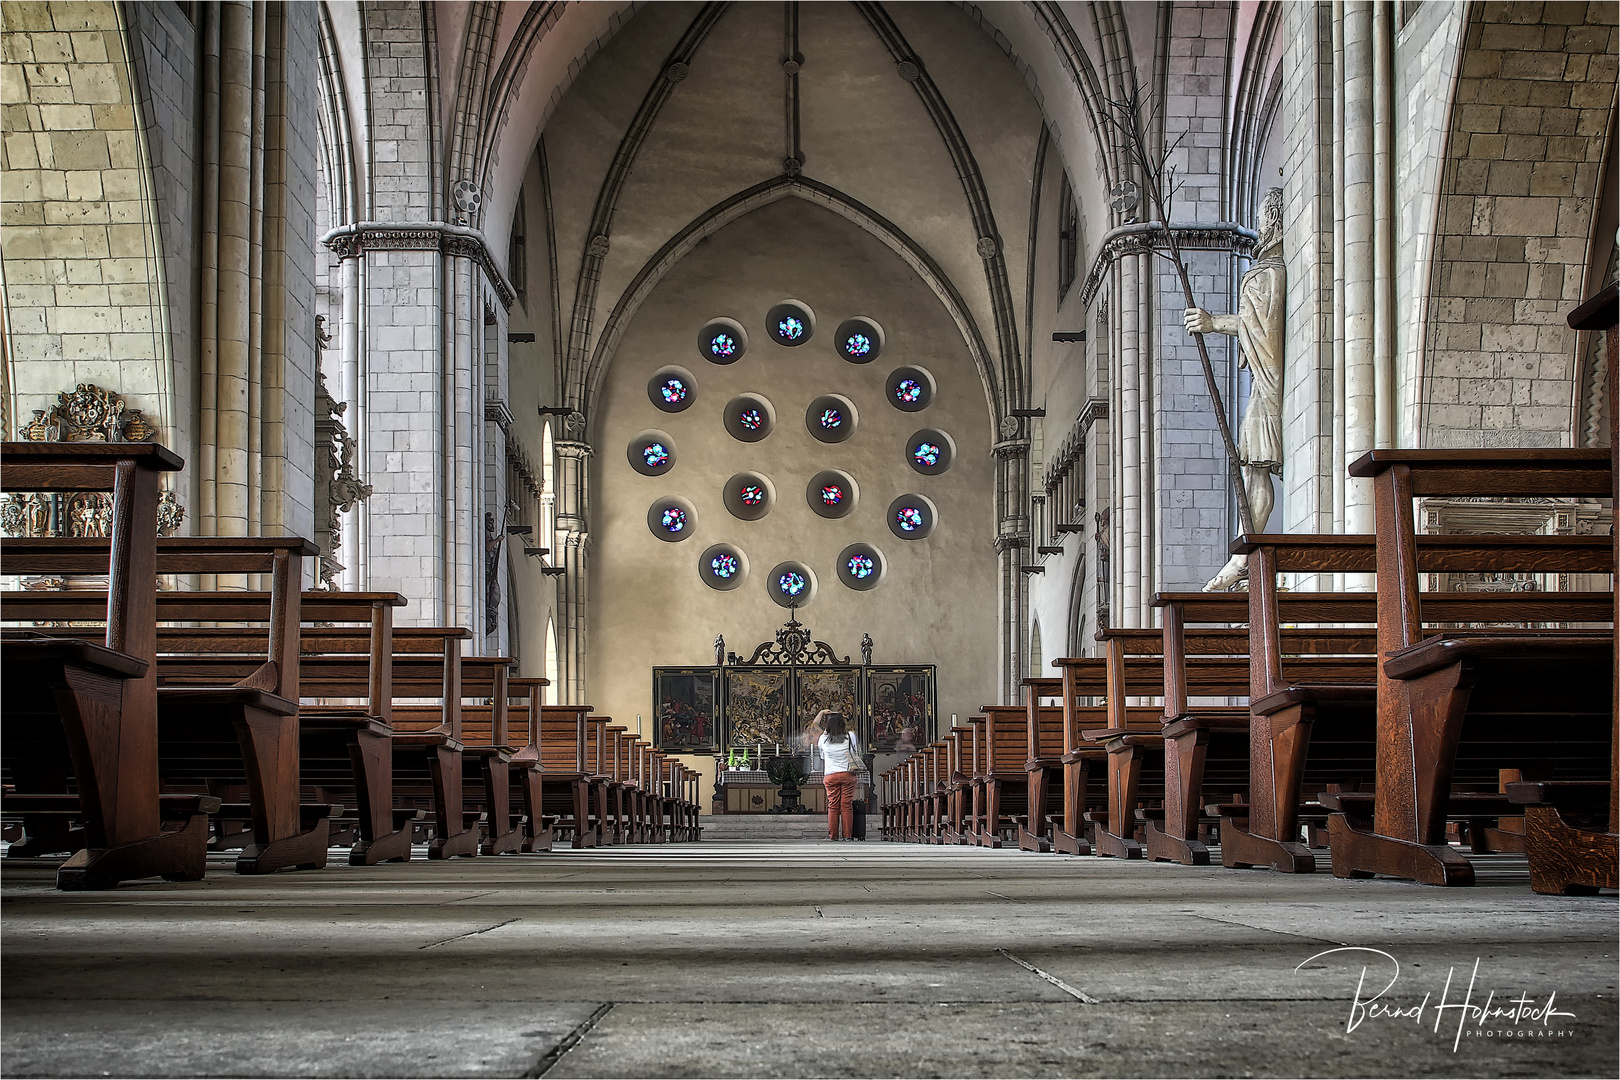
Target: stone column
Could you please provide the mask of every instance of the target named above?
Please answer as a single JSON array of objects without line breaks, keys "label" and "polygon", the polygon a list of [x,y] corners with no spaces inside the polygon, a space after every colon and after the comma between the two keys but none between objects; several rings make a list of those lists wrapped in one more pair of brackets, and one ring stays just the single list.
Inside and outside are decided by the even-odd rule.
[{"label": "stone column", "polygon": [[1120,602],[1115,612],[1116,626],[1139,627],[1144,555],[1143,467],[1145,455],[1142,418],[1142,377],[1143,365],[1141,323],[1142,289],[1139,259],[1126,255],[1117,261],[1119,322],[1121,333],[1118,369],[1120,373],[1118,440],[1120,462],[1119,513],[1123,544],[1119,557]]},{"label": "stone column", "polygon": [[[559,664],[563,689],[558,700],[587,703],[587,623],[589,531],[588,517],[589,461],[593,454],[592,446],[582,441],[569,439],[556,441],[558,510],[556,521],[556,534],[562,547],[560,564],[566,572],[562,575],[559,638]],[[572,413],[564,426],[570,435],[582,432],[582,418]]]},{"label": "stone column", "polygon": [[1030,440],[1019,436],[1023,424],[1015,417],[1006,417],[1002,422],[1003,440],[991,448],[997,459],[998,534],[995,543],[998,555],[1001,640],[1001,701],[1012,702],[1020,700],[1022,679],[1025,675],[1024,634],[1027,621],[1027,589],[1022,567],[1030,540],[1030,522],[1023,512],[1026,500]]}]

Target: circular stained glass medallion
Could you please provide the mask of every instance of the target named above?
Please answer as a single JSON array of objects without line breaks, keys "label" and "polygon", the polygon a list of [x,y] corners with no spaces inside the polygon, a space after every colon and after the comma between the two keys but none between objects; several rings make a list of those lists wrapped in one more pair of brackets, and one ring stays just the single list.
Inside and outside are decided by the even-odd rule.
[{"label": "circular stained glass medallion", "polygon": [[723,425],[732,437],[743,442],[757,442],[769,436],[774,427],[775,419],[774,409],[766,398],[756,393],[745,393],[732,398],[726,405],[722,414]]},{"label": "circular stained glass medallion", "polygon": [[858,424],[859,417],[854,405],[846,396],[835,394],[827,394],[815,398],[806,410],[806,427],[815,439],[825,443],[843,442],[852,436]]},{"label": "circular stained glass medallion", "polygon": [[771,338],[779,344],[790,347],[797,347],[810,339],[815,330],[815,318],[808,306],[799,301],[788,299],[772,307],[766,315],[766,328]]},{"label": "circular stained glass medallion", "polygon": [[821,470],[812,477],[806,488],[806,502],[819,517],[834,519],[846,517],[855,509],[859,496],[859,489],[853,477],[843,470]]},{"label": "circular stained glass medallion", "polygon": [[726,508],[733,517],[747,521],[758,520],[769,512],[775,500],[774,487],[765,476],[752,472],[737,473],[727,481],[722,493]]},{"label": "circular stained glass medallion", "polygon": [[784,607],[790,606],[805,607],[814,598],[817,588],[815,574],[804,564],[797,561],[786,561],[773,567],[766,581],[767,590],[775,602]]},{"label": "circular stained glass medallion", "polygon": [[892,501],[888,509],[888,524],[891,532],[899,538],[909,540],[923,539],[931,534],[936,524],[936,512],[931,500],[918,494],[910,493],[900,496]]},{"label": "circular stained glass medallion", "polygon": [[873,320],[863,317],[856,317],[843,321],[836,331],[835,342],[838,352],[846,361],[856,364],[866,364],[877,358],[884,349],[884,334],[882,328]]},{"label": "circular stained glass medallion", "polygon": [[917,472],[926,475],[938,475],[947,471],[953,464],[955,453],[954,442],[947,433],[934,429],[921,429],[913,434],[908,441],[906,453],[908,463]]},{"label": "circular stained glass medallion", "polygon": [[697,516],[689,501],[678,497],[665,497],[654,502],[649,508],[647,518],[649,530],[660,539],[671,543],[683,541],[697,531]]},{"label": "circular stained glass medallion", "polygon": [[890,404],[903,412],[915,412],[927,408],[932,402],[936,391],[933,376],[923,368],[912,366],[903,366],[891,372],[886,382],[886,391]]},{"label": "circular stained glass medallion", "polygon": [[716,318],[707,323],[698,334],[698,351],[707,360],[718,365],[728,365],[734,363],[742,357],[747,348],[747,334],[741,324],[729,318]]},{"label": "circular stained glass medallion", "polygon": [[840,581],[846,586],[857,591],[864,591],[874,588],[882,578],[886,570],[886,561],[879,549],[868,543],[856,543],[844,548],[838,556],[837,570]]},{"label": "circular stained glass medallion", "polygon": [[749,567],[747,558],[739,548],[729,543],[719,543],[706,548],[699,557],[698,570],[700,576],[708,586],[718,591],[730,591],[741,585],[747,576]]},{"label": "circular stained glass medallion", "polygon": [[653,374],[648,383],[648,397],[652,404],[662,412],[677,413],[685,410],[695,402],[697,393],[697,384],[691,373],[683,368],[671,366],[662,368]]},{"label": "circular stained glass medallion", "polygon": [[627,457],[630,465],[638,473],[649,476],[660,476],[670,471],[675,465],[677,458],[675,443],[666,432],[650,428],[638,434],[627,445]]}]

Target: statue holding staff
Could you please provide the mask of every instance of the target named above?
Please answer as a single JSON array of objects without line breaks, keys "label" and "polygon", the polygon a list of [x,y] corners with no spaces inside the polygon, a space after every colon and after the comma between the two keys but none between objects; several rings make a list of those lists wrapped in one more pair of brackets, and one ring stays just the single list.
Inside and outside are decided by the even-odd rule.
[{"label": "statue holding staff", "polygon": [[[1264,531],[1274,505],[1272,475],[1283,475],[1283,451],[1281,422],[1286,271],[1282,256],[1282,191],[1276,187],[1267,192],[1262,209],[1263,225],[1255,249],[1256,261],[1240,280],[1238,312],[1217,315],[1193,306],[1183,312],[1188,333],[1221,333],[1238,338],[1241,366],[1249,369],[1252,379],[1249,399],[1236,445],[1245,491],[1255,530]],[[1234,555],[1203,588],[1210,592],[1226,590],[1247,575],[1247,555]]]}]

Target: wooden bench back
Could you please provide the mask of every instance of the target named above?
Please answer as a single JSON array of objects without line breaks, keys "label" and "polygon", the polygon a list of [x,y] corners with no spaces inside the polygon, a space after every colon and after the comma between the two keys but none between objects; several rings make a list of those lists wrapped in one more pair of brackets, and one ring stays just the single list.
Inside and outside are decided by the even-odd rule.
[{"label": "wooden bench back", "polygon": [[587,773],[587,748],[590,705],[542,705],[541,710],[541,762],[548,772],[582,775]]},{"label": "wooden bench back", "polygon": [[1021,705],[985,705],[983,709],[986,719],[986,774],[1023,774],[1028,758],[1029,737],[1028,728],[1028,709]]}]

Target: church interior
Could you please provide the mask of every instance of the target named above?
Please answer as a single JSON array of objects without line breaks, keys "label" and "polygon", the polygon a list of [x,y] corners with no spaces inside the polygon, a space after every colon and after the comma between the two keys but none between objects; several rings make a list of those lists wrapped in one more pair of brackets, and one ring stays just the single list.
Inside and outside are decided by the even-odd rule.
[{"label": "church interior", "polygon": [[1610,1076],[1620,1045],[1617,996],[1616,376],[1620,10],[1597,0],[1067,0],[902,3],[480,0],[0,0],[0,634],[3,669],[0,1072],[7,1076]]}]

